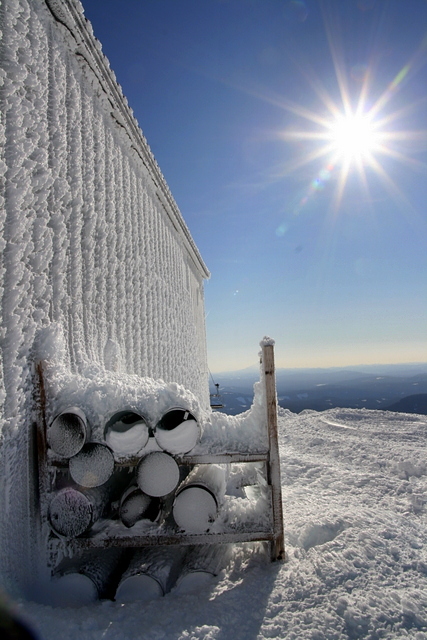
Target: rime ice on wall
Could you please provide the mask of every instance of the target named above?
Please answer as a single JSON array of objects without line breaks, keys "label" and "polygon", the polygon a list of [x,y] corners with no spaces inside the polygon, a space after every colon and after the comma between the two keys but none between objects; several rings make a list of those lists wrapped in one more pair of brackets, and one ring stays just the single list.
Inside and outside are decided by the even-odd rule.
[{"label": "rime ice on wall", "polygon": [[[52,323],[61,326],[66,340],[65,362],[75,373],[108,369],[177,382],[192,391],[207,408],[209,404],[203,300],[203,278],[209,276],[162,175],[106,61],[77,0],[1,0],[0,85],[0,154],[1,203],[0,216],[1,376],[0,387],[3,480],[5,496],[16,478],[24,492],[30,432],[31,388],[30,354],[37,330]],[[27,522],[26,514],[14,512],[15,517]],[[15,541],[17,555],[22,552],[19,541]]]},{"label": "rime ice on wall", "polygon": [[[125,372],[178,382],[207,399],[207,389],[202,280],[208,275],[141,133],[129,129],[130,111],[123,101],[118,105],[119,87],[107,87],[106,78],[112,83],[112,75],[75,2],[68,0],[5,0],[2,9],[2,100],[4,153],[1,158],[6,176],[6,209],[2,225],[3,259],[2,263],[4,371],[9,416],[21,416],[21,398],[11,391],[19,389],[27,378],[27,356],[37,329],[50,322],[60,322],[68,339],[68,359],[77,372],[89,364],[105,368],[117,368],[120,362]],[[55,20],[48,6],[67,24]],[[82,28],[88,41],[82,42]],[[74,37],[67,26],[74,28]]]}]

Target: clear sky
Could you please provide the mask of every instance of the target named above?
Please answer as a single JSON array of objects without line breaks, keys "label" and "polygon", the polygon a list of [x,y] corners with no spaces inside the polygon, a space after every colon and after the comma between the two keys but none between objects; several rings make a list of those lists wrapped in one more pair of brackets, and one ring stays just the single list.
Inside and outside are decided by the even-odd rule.
[{"label": "clear sky", "polygon": [[278,367],[321,367],[375,363],[427,361],[427,0],[140,0],[82,0],[85,11],[147,139],[212,276],[205,286],[209,366],[212,372],[243,368],[256,363],[260,340],[265,334],[275,338]]}]

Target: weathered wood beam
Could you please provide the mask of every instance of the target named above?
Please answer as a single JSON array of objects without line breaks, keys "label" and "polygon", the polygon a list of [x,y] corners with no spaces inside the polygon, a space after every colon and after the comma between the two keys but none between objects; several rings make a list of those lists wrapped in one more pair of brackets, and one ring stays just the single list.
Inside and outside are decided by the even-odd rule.
[{"label": "weathered wood beam", "polygon": [[272,488],[272,500],[273,516],[274,538],[271,545],[271,560],[277,560],[284,559],[285,555],[284,543],[282,498],[281,489],[280,462],[278,440],[277,407],[275,373],[274,350],[274,342],[269,343],[265,340],[261,343],[262,349],[262,366],[266,395],[266,401],[267,421],[270,453],[267,465],[268,475],[267,479]]}]

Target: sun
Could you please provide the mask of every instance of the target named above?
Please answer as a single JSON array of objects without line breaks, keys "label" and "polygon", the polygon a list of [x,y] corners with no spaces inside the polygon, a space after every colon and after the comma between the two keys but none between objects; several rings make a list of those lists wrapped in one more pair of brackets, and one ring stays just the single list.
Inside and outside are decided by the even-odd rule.
[{"label": "sun", "polygon": [[[399,125],[410,121],[407,116],[422,103],[407,104],[393,110],[392,105],[393,99],[415,74],[427,48],[427,36],[422,42],[412,60],[392,76],[381,92],[373,76],[373,70],[367,67],[357,95],[349,89],[351,83],[343,62],[344,56],[339,54],[329,28],[329,43],[335,71],[337,91],[334,99],[319,78],[307,69],[305,75],[320,102],[317,111],[282,97],[274,98],[274,103],[295,116],[295,121],[284,130],[276,132],[276,136],[288,143],[298,143],[297,151],[276,175],[289,175],[309,165],[318,165],[299,203],[295,205],[294,214],[299,214],[315,194],[326,187],[330,188],[334,185],[330,211],[335,212],[339,210],[351,174],[358,175],[366,200],[371,200],[370,190],[371,178],[377,178],[386,190],[403,209],[410,210],[412,205],[386,169],[391,166],[389,161],[396,161],[418,172],[426,173],[426,165],[411,154],[411,149],[427,142],[427,131],[423,129],[411,130]],[[296,129],[298,121],[301,128]]]},{"label": "sun", "polygon": [[343,115],[339,115],[330,123],[330,140],[332,152],[336,154],[337,158],[347,164],[354,162],[358,164],[365,164],[371,162],[374,154],[378,151],[381,136],[371,117],[367,114],[351,113]]},{"label": "sun", "polygon": [[387,190],[395,199],[406,207],[410,206],[407,199],[388,174],[383,161],[386,157],[391,158],[418,170],[425,170],[425,166],[399,148],[399,144],[416,140],[427,140],[426,130],[411,131],[399,129],[396,122],[406,113],[405,109],[386,114],[384,108],[393,96],[402,79],[406,74],[406,69],[404,73],[400,71],[374,104],[366,108],[368,90],[367,86],[363,87],[358,100],[352,105],[341,74],[337,74],[341,81],[341,103],[332,100],[325,90],[319,88],[318,81],[314,87],[325,108],[321,114],[289,101],[282,101],[281,107],[307,122],[307,127],[301,130],[289,129],[278,133],[279,137],[286,142],[313,142],[312,150],[307,146],[304,154],[298,156],[283,168],[283,174],[288,175],[303,167],[323,160],[321,168],[315,173],[294,213],[299,214],[313,196],[334,178],[335,189],[332,199],[332,210],[338,211],[351,173],[357,172],[367,197],[369,199],[368,172],[373,173],[380,179]]}]

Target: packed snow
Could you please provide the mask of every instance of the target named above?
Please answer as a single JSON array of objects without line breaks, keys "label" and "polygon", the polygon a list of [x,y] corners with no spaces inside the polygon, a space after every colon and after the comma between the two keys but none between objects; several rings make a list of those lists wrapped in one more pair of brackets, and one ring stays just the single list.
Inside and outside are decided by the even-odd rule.
[{"label": "packed snow", "polygon": [[[427,640],[427,476],[426,451],[427,419],[423,416],[376,411],[335,409],[320,413],[308,410],[298,415],[280,410],[279,430],[286,550],[286,562],[270,563],[262,543],[233,545],[231,555],[216,577],[204,584],[195,583],[196,591],[181,593],[177,586],[164,596],[151,601],[122,604],[106,600],[80,608],[56,608],[25,600],[18,603],[19,611],[44,640],[102,640],[130,640],[142,636],[155,639],[208,640],[232,638],[238,640],[277,638],[291,640],[403,639]],[[236,465],[235,481],[238,485],[242,465]]]},{"label": "packed snow", "polygon": [[149,496],[156,497],[165,496],[173,491],[177,487],[180,476],[179,466],[172,456],[166,453],[155,451],[141,459],[137,469],[136,476],[138,485],[143,492]]},{"label": "packed snow", "polygon": [[179,409],[173,409],[165,414],[156,427],[154,434],[157,444],[164,450],[172,454],[185,454],[192,450],[200,439],[201,435],[201,430],[200,426],[193,416],[187,411]]},{"label": "packed snow", "polygon": [[114,414],[107,423],[105,429],[105,441],[118,456],[119,458],[128,455],[134,455],[142,450],[148,442],[149,434],[149,430],[145,420],[140,416],[132,411],[122,411],[117,414]]},{"label": "packed snow", "polygon": [[176,523],[180,529],[188,533],[202,533],[208,530],[211,524],[216,519],[218,510],[215,498],[212,493],[203,487],[195,486],[190,486],[179,492],[175,499],[173,510],[173,516]]}]

